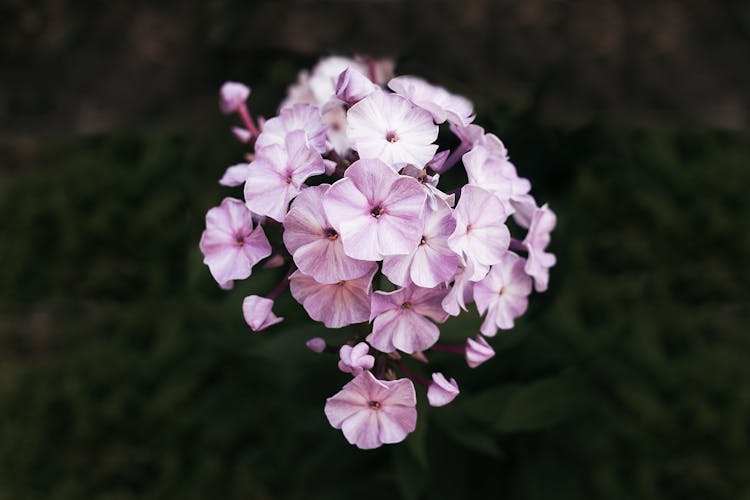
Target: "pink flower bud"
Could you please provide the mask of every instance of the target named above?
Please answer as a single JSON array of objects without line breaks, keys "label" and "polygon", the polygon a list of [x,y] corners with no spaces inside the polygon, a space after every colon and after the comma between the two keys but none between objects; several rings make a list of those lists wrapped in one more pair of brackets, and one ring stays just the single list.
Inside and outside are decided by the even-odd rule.
[{"label": "pink flower bud", "polygon": [[316,353],[321,353],[325,350],[326,346],[325,340],[319,337],[315,337],[308,340],[306,343],[307,348]]},{"label": "pink flower bud", "polygon": [[428,389],[428,400],[430,405],[434,407],[439,407],[444,406],[453,401],[460,392],[456,381],[452,377],[449,382],[442,373],[432,373],[432,380],[433,380]]},{"label": "pink flower bud", "polygon": [[245,320],[253,331],[259,331],[280,322],[284,319],[276,316],[271,310],[275,301],[267,298],[253,295],[244,298],[242,309]]},{"label": "pink flower bud", "polygon": [[495,352],[482,335],[477,335],[476,340],[469,338],[466,343],[466,348],[465,355],[469,368],[475,368],[490,359],[495,355]]},{"label": "pink flower bud", "polygon": [[248,130],[244,128],[238,127],[233,127],[231,130],[234,135],[240,142],[245,143],[249,143],[253,137],[253,134]]},{"label": "pink flower bud", "polygon": [[348,66],[339,76],[336,86],[336,97],[349,105],[355,104],[375,91],[377,87],[363,74]]},{"label": "pink flower bud", "polygon": [[361,373],[362,371],[371,369],[374,365],[374,357],[368,354],[369,350],[369,345],[363,342],[361,342],[354,346],[345,345],[340,348],[340,359],[338,366],[341,371],[346,373],[350,373],[355,376]]},{"label": "pink flower bud", "polygon": [[241,83],[228,81],[223,84],[220,90],[220,99],[219,104],[221,112],[225,114],[230,114],[238,110],[241,105],[245,103],[251,92],[250,88]]}]

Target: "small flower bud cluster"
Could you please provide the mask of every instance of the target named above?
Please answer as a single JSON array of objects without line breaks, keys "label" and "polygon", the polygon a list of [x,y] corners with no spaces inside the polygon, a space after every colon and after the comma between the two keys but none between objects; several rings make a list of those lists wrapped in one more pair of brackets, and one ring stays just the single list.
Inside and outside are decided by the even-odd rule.
[{"label": "small flower bud cluster", "polygon": [[[448,405],[460,393],[457,380],[432,372],[429,380],[409,367],[405,355],[426,364],[429,350],[460,354],[473,369],[495,355],[486,338],[514,327],[514,321],[526,312],[530,291],[545,292],[555,256],[546,250],[557,219],[546,204],[540,206],[530,194],[531,182],[519,176],[501,140],[474,123],[473,103],[414,76],[393,76],[393,63],[385,59],[328,57],[291,86],[277,116],[255,123],[246,104],[251,89],[239,83],[227,82],[220,91],[220,110],[237,114],[243,125],[232,130],[237,139],[253,148],[251,161],[230,166],[219,183],[244,188],[244,200],[228,198],[208,211],[200,248],[211,274],[223,289],[231,288],[235,280],[247,279],[262,260],[264,268],[286,266],[285,278],[265,296],[246,296],[241,309],[251,330],[260,331],[284,320],[273,313],[274,299],[288,290],[311,318],[334,330],[356,324],[348,343],[336,346],[317,336],[305,344],[316,353],[330,352],[338,355],[338,368],[353,378],[324,404],[330,425],[341,430],[348,441],[363,450],[401,441],[416,428],[416,382],[424,386],[430,406]],[[467,310],[472,302],[484,319],[479,332],[462,345],[440,344],[440,323]],[[455,168],[465,168],[467,185],[443,187],[440,176]],[[456,135],[458,147],[440,151],[437,142],[440,126]],[[270,242],[263,227],[280,228],[281,241]],[[522,235],[512,235],[507,221],[512,218]]]}]

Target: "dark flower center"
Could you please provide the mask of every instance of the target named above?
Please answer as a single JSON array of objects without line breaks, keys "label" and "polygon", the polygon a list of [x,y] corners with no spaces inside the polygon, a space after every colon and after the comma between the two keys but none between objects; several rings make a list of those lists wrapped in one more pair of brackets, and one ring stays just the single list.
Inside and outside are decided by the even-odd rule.
[{"label": "dark flower center", "polygon": [[235,238],[235,245],[238,246],[243,246],[245,241],[245,237],[242,235],[236,235]]},{"label": "dark flower center", "polygon": [[330,240],[335,240],[338,238],[338,234],[336,230],[332,228],[326,228],[324,231],[325,236]]},{"label": "dark flower center", "polygon": [[401,308],[404,309],[410,309],[412,306],[411,302],[407,302],[409,301],[402,303]]},{"label": "dark flower center", "polygon": [[372,208],[370,213],[373,217],[377,218],[384,213],[384,210],[382,206],[378,205],[376,205],[376,206]]},{"label": "dark flower center", "polygon": [[425,245],[427,242],[427,238],[423,235],[420,242],[420,246]]},{"label": "dark flower center", "polygon": [[373,408],[374,409],[378,409],[381,407],[381,403],[377,401],[369,401],[368,403],[369,407]]},{"label": "dark flower center", "polygon": [[342,287],[344,286],[346,282],[344,281],[346,280],[342,280],[335,284],[338,285],[336,286]]},{"label": "dark flower center", "polygon": [[386,135],[386,140],[392,143],[398,142],[399,141],[399,137],[398,136],[395,132],[391,131],[388,131]]}]

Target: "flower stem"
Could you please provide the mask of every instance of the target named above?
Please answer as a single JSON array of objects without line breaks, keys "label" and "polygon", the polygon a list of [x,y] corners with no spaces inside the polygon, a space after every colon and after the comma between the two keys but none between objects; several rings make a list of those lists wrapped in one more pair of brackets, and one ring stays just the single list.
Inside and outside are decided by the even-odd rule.
[{"label": "flower stem", "polygon": [[462,345],[454,344],[438,344],[440,343],[432,345],[431,349],[436,351],[453,353],[457,354],[464,355],[465,351],[465,345],[461,344]]},{"label": "flower stem", "polygon": [[517,252],[521,251],[522,252],[528,252],[528,251],[527,247],[523,244],[523,242],[515,238],[511,238],[510,243],[509,249]]},{"label": "flower stem", "polygon": [[402,372],[403,374],[414,382],[418,383],[426,388],[431,384],[424,378],[406,367],[402,362],[396,361],[395,364]]},{"label": "flower stem", "polygon": [[243,103],[238,107],[238,112],[245,126],[256,139],[260,133],[254,123],[251,117],[247,107],[245,103]]},{"label": "flower stem", "polygon": [[280,294],[286,290],[289,284],[289,278],[292,273],[296,270],[296,265],[292,264],[287,272],[280,282],[266,295],[266,298],[273,300],[275,300]]}]

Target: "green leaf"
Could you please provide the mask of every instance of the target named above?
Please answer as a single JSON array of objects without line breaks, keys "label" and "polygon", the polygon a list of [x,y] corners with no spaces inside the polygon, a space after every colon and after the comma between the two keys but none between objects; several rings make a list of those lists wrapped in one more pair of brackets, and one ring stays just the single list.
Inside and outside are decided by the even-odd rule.
[{"label": "green leaf", "polygon": [[495,458],[501,457],[502,453],[496,443],[495,438],[491,428],[484,423],[471,420],[457,411],[451,411],[447,408],[445,409],[436,409],[433,414],[433,419],[442,430],[451,438],[456,442],[471,450],[476,451]]},{"label": "green leaf", "polygon": [[508,398],[494,425],[495,429],[502,432],[510,432],[534,430],[552,427],[580,410],[581,405],[585,403],[587,388],[582,377],[572,372],[566,372],[560,375],[542,380],[517,388]]}]

